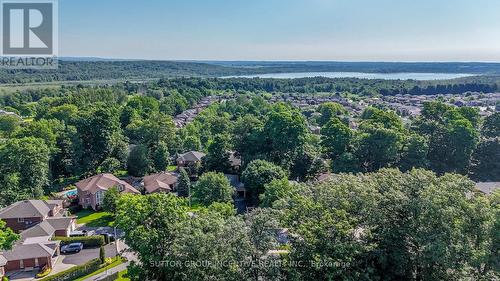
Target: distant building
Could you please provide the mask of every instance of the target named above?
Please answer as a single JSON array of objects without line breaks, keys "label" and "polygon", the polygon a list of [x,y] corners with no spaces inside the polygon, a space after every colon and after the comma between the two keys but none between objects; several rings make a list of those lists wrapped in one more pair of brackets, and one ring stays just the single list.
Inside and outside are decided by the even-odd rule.
[{"label": "distant building", "polygon": [[495,190],[500,189],[500,182],[478,182],[475,187],[477,188],[475,189],[486,195],[491,195]]},{"label": "distant building", "polygon": [[206,156],[206,154],[201,152],[195,151],[190,151],[179,155],[177,159],[177,165],[180,167],[187,167],[193,165],[195,165],[201,163],[202,159],[202,158]]}]

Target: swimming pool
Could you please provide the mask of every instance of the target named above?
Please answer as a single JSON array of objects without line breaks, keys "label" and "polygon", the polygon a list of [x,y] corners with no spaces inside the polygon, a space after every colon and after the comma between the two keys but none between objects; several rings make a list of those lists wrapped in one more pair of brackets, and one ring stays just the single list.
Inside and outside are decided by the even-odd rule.
[{"label": "swimming pool", "polygon": [[64,193],[64,195],[68,198],[73,198],[77,196],[77,189],[71,189],[73,190],[69,190]]}]

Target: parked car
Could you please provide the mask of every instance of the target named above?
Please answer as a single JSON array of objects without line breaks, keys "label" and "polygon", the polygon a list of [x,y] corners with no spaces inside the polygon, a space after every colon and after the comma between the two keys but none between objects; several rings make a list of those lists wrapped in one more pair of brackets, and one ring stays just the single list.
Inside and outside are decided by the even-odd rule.
[{"label": "parked car", "polygon": [[81,231],[74,231],[69,234],[70,237],[83,237],[88,235],[88,232],[85,230]]},{"label": "parked car", "polygon": [[73,243],[66,245],[62,246],[61,249],[61,253],[65,254],[68,253],[76,253],[80,252],[83,248],[83,243],[77,242],[79,243]]}]

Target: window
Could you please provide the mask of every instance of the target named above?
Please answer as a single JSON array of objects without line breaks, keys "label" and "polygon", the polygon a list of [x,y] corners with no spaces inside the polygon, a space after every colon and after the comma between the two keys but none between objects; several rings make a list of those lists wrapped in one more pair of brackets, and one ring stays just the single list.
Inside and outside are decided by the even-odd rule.
[{"label": "window", "polygon": [[103,193],[102,191],[98,191],[96,194],[96,200],[97,204],[102,204],[103,198]]},{"label": "window", "polygon": [[25,219],[23,218],[18,218],[18,222],[25,222]]},{"label": "window", "polygon": [[125,188],[124,189],[124,185],[118,185],[118,188],[119,192],[123,192]]}]

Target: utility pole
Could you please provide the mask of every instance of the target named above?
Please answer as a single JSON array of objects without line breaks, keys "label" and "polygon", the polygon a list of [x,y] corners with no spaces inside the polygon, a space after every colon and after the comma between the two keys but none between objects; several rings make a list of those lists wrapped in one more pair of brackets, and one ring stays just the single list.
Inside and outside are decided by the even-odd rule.
[{"label": "utility pole", "polygon": [[114,232],[115,242],[116,256],[114,257],[118,257],[119,255],[119,249],[118,244],[119,240],[118,239],[116,225],[114,228]]}]

